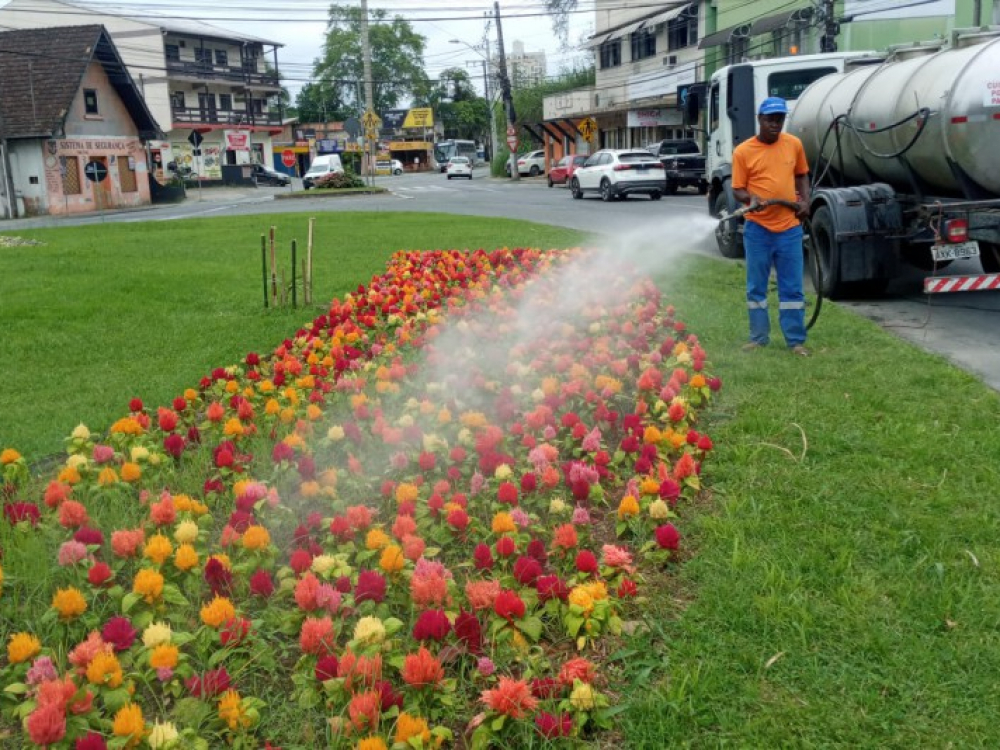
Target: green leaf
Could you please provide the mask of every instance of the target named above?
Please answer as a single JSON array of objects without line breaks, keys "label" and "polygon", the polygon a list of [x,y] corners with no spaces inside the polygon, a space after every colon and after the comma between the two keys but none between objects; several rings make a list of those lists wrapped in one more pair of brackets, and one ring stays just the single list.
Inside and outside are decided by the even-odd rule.
[{"label": "green leaf", "polygon": [[189,606],[189,602],[187,600],[176,586],[172,584],[168,584],[164,586],[163,593],[163,598],[165,602],[183,607]]},{"label": "green leaf", "polygon": [[564,620],[568,635],[575,637],[579,632],[584,622],[584,618],[577,616],[574,614],[567,614]]},{"label": "green leaf", "polygon": [[134,606],[138,602],[142,599],[141,595],[136,593],[129,593],[124,596],[122,602],[122,613],[127,614]]},{"label": "green leaf", "polygon": [[4,692],[13,695],[19,695],[27,693],[27,686],[23,683],[14,683],[4,688]]},{"label": "green leaf", "polygon": [[490,725],[493,732],[498,732],[502,730],[506,720],[506,715],[501,715],[492,720],[491,725]]},{"label": "green leaf", "polygon": [[389,617],[383,623],[387,635],[391,636],[400,630],[405,624],[397,618]]},{"label": "green leaf", "polygon": [[515,624],[521,632],[533,641],[538,641],[541,637],[543,626],[541,619],[535,616],[525,618],[521,621]]}]

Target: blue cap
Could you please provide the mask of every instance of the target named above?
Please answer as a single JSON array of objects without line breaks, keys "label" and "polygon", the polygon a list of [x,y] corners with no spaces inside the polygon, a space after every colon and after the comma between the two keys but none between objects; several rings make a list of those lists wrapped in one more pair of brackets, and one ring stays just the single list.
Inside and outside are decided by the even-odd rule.
[{"label": "blue cap", "polygon": [[758,113],[759,115],[786,114],[789,112],[786,101],[782,98],[778,97],[767,97],[761,104]]}]

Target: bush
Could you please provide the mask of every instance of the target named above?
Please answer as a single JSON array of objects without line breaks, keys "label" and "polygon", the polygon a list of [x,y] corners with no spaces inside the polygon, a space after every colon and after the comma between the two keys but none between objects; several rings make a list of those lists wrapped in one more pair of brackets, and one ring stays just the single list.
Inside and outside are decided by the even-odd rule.
[{"label": "bush", "polygon": [[360,178],[349,168],[345,168],[344,173],[337,173],[324,176],[315,180],[314,185],[317,188],[336,189],[357,188],[366,186],[364,181]]}]

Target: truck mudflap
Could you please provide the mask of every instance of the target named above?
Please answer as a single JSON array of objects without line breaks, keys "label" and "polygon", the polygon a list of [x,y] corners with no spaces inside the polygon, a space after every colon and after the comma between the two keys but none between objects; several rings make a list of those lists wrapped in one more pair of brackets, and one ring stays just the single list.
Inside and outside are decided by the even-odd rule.
[{"label": "truck mudflap", "polygon": [[933,277],[924,278],[924,293],[933,294],[957,292],[1000,290],[1000,274],[978,274],[980,275]]},{"label": "truck mudflap", "polygon": [[886,280],[896,275],[897,263],[894,238],[904,230],[902,208],[892,187],[884,183],[874,183],[861,186],[817,189],[811,196],[813,223],[822,223],[833,241],[826,249],[829,257],[823,259],[824,270],[830,282],[840,285]]}]

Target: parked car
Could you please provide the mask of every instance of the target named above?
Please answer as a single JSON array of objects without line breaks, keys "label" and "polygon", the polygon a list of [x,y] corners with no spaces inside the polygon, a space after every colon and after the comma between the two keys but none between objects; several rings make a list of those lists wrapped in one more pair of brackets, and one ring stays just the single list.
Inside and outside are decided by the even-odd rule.
[{"label": "parked car", "polygon": [[333,174],[343,174],[344,172],[340,156],[337,154],[318,155],[313,161],[303,178],[303,185],[306,190],[328,181]]},{"label": "parked car", "polygon": [[665,171],[665,193],[672,196],[681,187],[696,187],[702,196],[708,193],[708,183],[706,179],[706,157],[701,153],[696,141],[692,139],[659,140],[646,148],[663,163]]},{"label": "parked car", "polygon": [[446,163],[446,171],[447,177],[450,181],[454,177],[466,177],[471,180],[473,177],[473,163],[468,157],[460,156],[454,156]]},{"label": "parked car", "polygon": [[404,167],[401,161],[394,159],[391,162],[391,168],[392,174],[397,176],[402,174],[404,170]]},{"label": "parked car", "polygon": [[566,184],[572,176],[576,169],[581,166],[586,162],[587,156],[583,155],[570,155],[562,158],[549,172],[547,181],[550,188],[555,184]]},{"label": "parked car", "polygon": [[[517,156],[518,173],[523,176],[536,176],[545,171],[545,153],[542,149],[530,152]],[[510,166],[509,161],[505,165],[505,171],[508,176],[510,175]]]},{"label": "parked car", "polygon": [[259,185],[263,184],[275,186],[287,186],[291,184],[291,177],[287,174],[272,169],[260,164],[253,165],[252,178],[255,185]]},{"label": "parked car", "polygon": [[647,194],[652,200],[660,200],[664,189],[664,175],[662,163],[647,151],[638,149],[618,150],[607,149],[599,151],[587,158],[583,166],[577,168],[570,180],[570,189],[574,199],[581,199],[586,192],[597,192],[605,202],[622,199],[633,193]]}]

